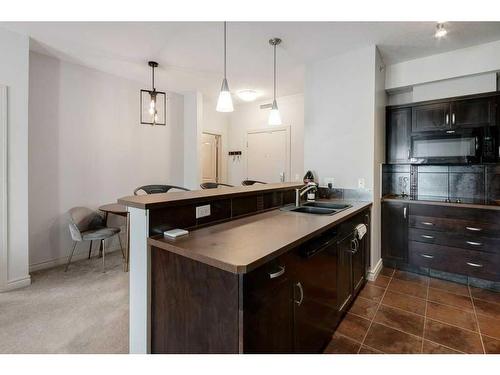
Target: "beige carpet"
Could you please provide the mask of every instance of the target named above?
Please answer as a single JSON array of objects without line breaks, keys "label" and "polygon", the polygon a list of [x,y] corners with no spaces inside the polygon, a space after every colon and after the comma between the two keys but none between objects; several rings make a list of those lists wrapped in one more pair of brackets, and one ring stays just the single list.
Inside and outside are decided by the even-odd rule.
[{"label": "beige carpet", "polygon": [[25,288],[0,294],[0,353],[128,353],[128,273],[123,272],[121,253],[117,251],[106,256],[106,273],[101,273],[101,259],[94,258],[73,263],[66,274],[62,266],[32,273],[32,285]]}]

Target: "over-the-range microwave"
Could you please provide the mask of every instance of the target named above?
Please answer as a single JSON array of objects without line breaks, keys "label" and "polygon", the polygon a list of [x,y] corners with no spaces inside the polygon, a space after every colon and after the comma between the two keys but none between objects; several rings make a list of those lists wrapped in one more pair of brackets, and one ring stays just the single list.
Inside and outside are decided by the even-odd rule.
[{"label": "over-the-range microwave", "polygon": [[497,162],[499,158],[498,127],[479,127],[477,128],[466,128],[415,134],[411,135],[410,156],[410,162],[413,164],[461,164],[484,163]]}]

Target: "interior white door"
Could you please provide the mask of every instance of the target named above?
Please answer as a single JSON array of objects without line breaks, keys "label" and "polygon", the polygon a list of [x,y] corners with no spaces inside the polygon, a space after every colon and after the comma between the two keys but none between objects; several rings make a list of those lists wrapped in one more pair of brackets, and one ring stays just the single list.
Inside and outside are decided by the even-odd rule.
[{"label": "interior white door", "polygon": [[290,181],[290,158],[289,154],[290,144],[290,138],[288,129],[277,129],[279,130],[256,131],[247,133],[247,179],[256,180],[271,183]]},{"label": "interior white door", "polygon": [[218,182],[218,175],[217,171],[218,167],[218,140],[216,135],[206,133],[202,133],[201,140],[202,169],[202,182]]}]

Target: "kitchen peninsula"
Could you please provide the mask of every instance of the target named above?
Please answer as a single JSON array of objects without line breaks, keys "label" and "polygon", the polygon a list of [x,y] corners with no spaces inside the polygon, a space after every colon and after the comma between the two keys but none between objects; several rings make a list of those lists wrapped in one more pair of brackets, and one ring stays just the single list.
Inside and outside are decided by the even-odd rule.
[{"label": "kitchen peninsula", "polygon": [[[370,202],[325,202],[343,208],[330,215],[293,212],[279,208],[295,202],[295,189],[301,186],[293,182],[200,191],[161,194],[121,198],[119,202],[128,206],[131,226],[130,293],[130,352],[135,353],[264,353],[321,352],[329,341],[336,326],[366,281],[369,246]],[[172,240],[164,238],[163,231],[180,227],[191,231],[187,236]],[[359,238],[356,229],[360,225],[366,225],[367,233]],[[209,215],[199,218],[199,208],[209,206]]]}]

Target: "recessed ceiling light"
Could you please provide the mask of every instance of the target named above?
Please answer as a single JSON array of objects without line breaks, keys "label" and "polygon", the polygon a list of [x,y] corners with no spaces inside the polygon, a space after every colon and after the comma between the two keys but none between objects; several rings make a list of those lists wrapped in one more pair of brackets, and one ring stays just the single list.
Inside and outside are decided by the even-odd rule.
[{"label": "recessed ceiling light", "polygon": [[435,38],[439,38],[438,39],[445,37],[447,35],[447,31],[444,25],[445,24],[441,22],[436,25],[436,26]]},{"label": "recessed ceiling light", "polygon": [[246,90],[242,90],[238,92],[237,93],[238,97],[244,101],[249,102],[256,100],[257,96],[258,98],[258,94],[255,90],[247,89]]}]

